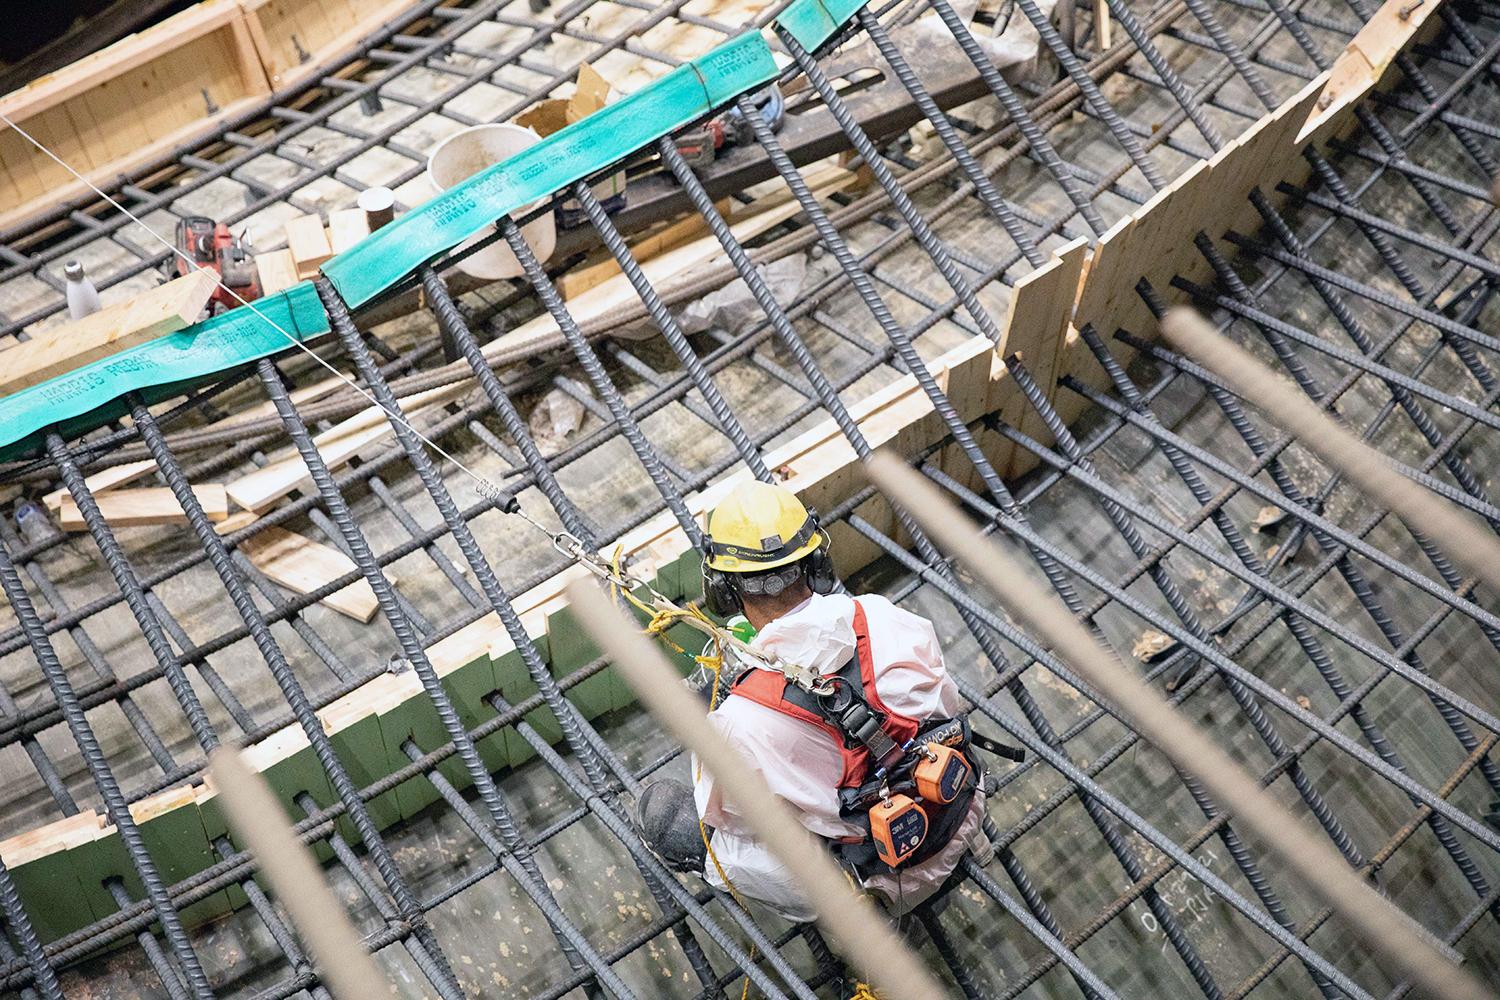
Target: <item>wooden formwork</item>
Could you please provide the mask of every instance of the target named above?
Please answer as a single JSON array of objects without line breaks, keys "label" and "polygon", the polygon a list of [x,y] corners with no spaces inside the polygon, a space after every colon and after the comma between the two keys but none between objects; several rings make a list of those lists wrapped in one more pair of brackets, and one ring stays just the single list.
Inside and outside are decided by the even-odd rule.
[{"label": "wooden formwork", "polygon": [[[101,185],[159,158],[222,123],[263,105],[266,95],[309,81],[346,55],[358,40],[375,32],[412,5],[409,0],[361,3],[356,0],[206,0],[191,8],[0,98],[0,112],[93,182]],[[0,126],[0,228],[12,226],[58,202],[84,194],[88,187],[14,130]]]}]

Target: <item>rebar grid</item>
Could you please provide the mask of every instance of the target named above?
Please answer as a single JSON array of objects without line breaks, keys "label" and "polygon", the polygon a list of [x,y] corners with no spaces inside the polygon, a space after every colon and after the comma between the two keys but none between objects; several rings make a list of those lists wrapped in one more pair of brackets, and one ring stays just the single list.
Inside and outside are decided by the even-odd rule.
[{"label": "rebar grid", "polygon": [[[460,357],[445,368],[477,377],[482,394],[420,425],[426,436],[487,459],[486,475],[583,538],[612,539],[667,509],[696,538],[682,498],[740,464],[765,478],[768,447],[829,416],[859,452],[862,439],[846,405],[876,382],[912,373],[975,473],[969,483],[925,467],[974,512],[1021,543],[1076,613],[1121,651],[1145,627],[1164,637],[1148,667],[1186,708],[1212,718],[1278,789],[1281,776],[1351,863],[1381,877],[1409,858],[1428,878],[1383,887],[1478,963],[1494,938],[1496,833],[1476,819],[1498,792],[1490,698],[1419,645],[1495,644],[1500,625],[1430,541],[1360,508],[1201,369],[1121,330],[1143,359],[1131,372],[1109,363],[1108,331],[1084,331],[1115,392],[1065,379],[1058,394],[1011,370],[1058,441],[1047,447],[993,418],[966,428],[923,362],[965,334],[997,335],[994,291],[1063,236],[1095,234],[1196,156],[1207,155],[1329,60],[1366,9],[1307,11],[1308,3],[1169,4],[1139,23],[1123,3],[1110,3],[1131,51],[1111,53],[1140,103],[1122,115],[1029,0],[1020,2],[1068,74],[1048,92],[983,72],[984,100],[955,110],[931,102],[893,39],[927,4],[861,15],[854,43],[868,36],[943,144],[936,157],[866,137],[817,61],[783,37],[790,58],[874,173],[876,190],[849,204],[818,203],[772,132],[742,103],[773,172],[791,186],[807,222],[755,251],[740,246],[670,142],[655,151],[728,253],[721,275],[745,280],[762,317],[740,333],[686,337],[668,307],[686,295],[652,287],[586,185],[574,189],[600,239],[623,268],[670,354],[580,328],[509,221],[499,227],[528,268],[525,282],[498,303],[455,298],[447,271],[419,275],[434,319]],[[411,431],[393,422],[398,445],[336,477],[323,466],[310,433],[358,406],[290,403],[306,365],[265,363],[163,414],[136,405],[132,422],[77,443],[49,440],[50,469],[72,489],[115,587],[93,598],[48,573],[60,545],[26,546],[0,526],[0,578],[21,624],[0,634],[0,651],[44,667],[65,635],[93,675],[48,669],[49,694],[23,706],[5,689],[0,747],[21,747],[58,812],[69,816],[113,783],[105,753],[84,751],[97,792],[46,734],[64,719],[85,746],[93,737],[83,710],[117,706],[141,751],[110,750],[136,773],[109,810],[194,777],[214,739],[251,743],[296,719],[317,752],[327,783],[298,797],[303,840],[324,846],[369,919],[369,944],[445,997],[478,987],[452,959],[473,950],[430,926],[497,870],[526,914],[539,911],[569,970],[536,968],[541,995],[658,995],[629,963],[671,931],[670,962],[692,974],[684,995],[722,996],[745,968],[768,996],[809,996],[843,974],[812,931],[781,930],[681,884],[639,845],[629,825],[629,797],[677,754],[616,718],[583,718],[578,685],[598,678],[599,661],[554,681],[510,603],[562,567],[556,558],[512,565],[522,539],[470,484],[438,469]],[[1034,761],[1002,776],[993,832],[1014,897],[988,872],[969,865],[947,911],[921,919],[935,956],[965,995],[1177,993],[1366,996],[1394,985],[1326,924],[1192,784],[1178,785],[1102,707],[1054,695],[1067,669],[968,590],[918,534],[915,555],[857,514],[863,493],[831,511],[906,574],[893,589],[944,624],[949,655],[979,716],[1033,749]],[[1459,7],[1438,39],[1402,62],[1403,85],[1361,109],[1359,130],[1280,213],[1257,197],[1266,229],[1199,245],[1218,286],[1177,282],[1268,346],[1304,388],[1456,499],[1490,517],[1480,469],[1494,391],[1481,351],[1491,350],[1494,213],[1475,196],[1489,186],[1496,12]],[[2,955],[5,988],[58,996],[54,972],[134,935],[163,995],[204,995],[193,932],[174,927],[176,910],[237,885],[273,944],[257,996],[322,995],[315,976],[232,844],[219,840],[220,863],[171,886],[132,848],[137,886],[109,885],[119,911],[42,948],[0,878],[0,907],[17,947]],[[355,579],[366,580],[442,724],[432,747],[408,739],[402,770],[358,789],[313,713],[386,670],[311,605]],[[119,544],[93,505],[80,469],[123,460],[135,435],[191,517],[195,540],[164,557]],[[461,719],[424,651],[490,612],[505,625],[537,690],[514,705],[492,693],[488,720]],[[187,487],[202,471],[265,461],[264,448],[289,440],[310,465],[314,488],[244,530],[217,537]],[[423,775],[482,863],[456,879],[398,865],[405,829],[376,830],[368,804]],[[321,590],[288,601],[234,549],[261,529],[304,517],[358,566]],[[656,905],[646,923],[600,926],[593,902],[555,885],[561,839],[585,829],[602,857],[631,862]],[[388,343],[359,328],[327,283],[320,286],[346,364],[387,406],[434,374],[435,343]],[[569,362],[496,372],[477,346],[515,324],[529,299],[550,311],[599,403],[578,388]],[[548,386],[589,400],[605,425],[547,456],[518,410]],[[257,383],[277,414],[252,442],[184,465],[218,441],[200,429]],[[836,264],[793,304],[778,302],[756,267],[815,244]],[[173,586],[206,560],[236,609],[207,636]],[[120,676],[97,639],[123,602],[156,666]],[[247,637],[275,675],[284,701],[245,705],[234,647]],[[1039,456],[1041,470],[1007,485],[980,445],[989,433]],[[626,515],[602,524],[586,478],[628,467]],[[500,733],[541,759],[496,776],[475,745]],[[436,567],[442,601],[391,587],[391,568]],[[931,2],[958,59],[984,59],[945,0]],[[539,770],[568,805],[547,809],[512,797]],[[1052,407],[1071,392],[1094,407],[1076,440]],[[1257,504],[1279,509],[1275,551],[1257,551]],[[430,43],[390,34],[390,43],[441,60],[442,20]],[[1178,906],[1175,876],[1207,887],[1210,902]],[[566,7],[550,30],[594,43]],[[1179,418],[1206,394],[1223,420]],[[26,254],[15,273],[38,270],[67,250]],[[1061,829],[1078,838],[1071,867],[1056,855]],[[1392,239],[1437,258],[1413,269]],[[1098,124],[1086,140],[1066,126],[1076,111]],[[344,162],[308,164],[303,179],[334,175]],[[51,616],[31,612],[19,568]],[[1088,820],[1125,875],[1103,864]],[[1021,936],[994,918],[993,901],[1018,920]],[[527,21],[492,4],[473,15]],[[1390,419],[1398,406],[1426,447]],[[1315,332],[1338,326],[1357,351]],[[1434,137],[1459,144],[1458,170]],[[996,699],[1004,690],[1023,712],[1018,721]],[[880,330],[857,333],[862,308]],[[434,512],[409,501],[420,484]],[[774,385],[776,408],[755,404]]]}]

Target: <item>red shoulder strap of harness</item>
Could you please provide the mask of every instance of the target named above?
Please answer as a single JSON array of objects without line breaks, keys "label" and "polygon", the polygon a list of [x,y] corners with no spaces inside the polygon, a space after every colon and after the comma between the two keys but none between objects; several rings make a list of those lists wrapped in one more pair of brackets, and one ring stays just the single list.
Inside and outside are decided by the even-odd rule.
[{"label": "red shoulder strap of harness", "polygon": [[[840,730],[815,713],[789,701],[784,697],[788,681],[785,676],[770,670],[751,668],[739,677],[731,688],[731,692],[786,715],[815,726],[829,735],[840,749],[844,767],[839,787],[850,787],[861,784],[869,768],[869,753],[862,747],[852,749],[845,747],[843,735]],[[919,722],[893,712],[880,698],[875,683],[875,671],[866,617],[862,607],[856,599],[853,626],[863,695],[870,708],[885,715],[884,730],[899,743],[904,743],[916,733]]]}]

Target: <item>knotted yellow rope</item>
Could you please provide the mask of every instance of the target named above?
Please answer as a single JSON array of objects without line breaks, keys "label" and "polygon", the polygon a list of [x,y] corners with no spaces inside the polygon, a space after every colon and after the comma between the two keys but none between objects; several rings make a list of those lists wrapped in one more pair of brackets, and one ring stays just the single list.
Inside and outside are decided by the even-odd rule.
[{"label": "knotted yellow rope", "polygon": [[[685,649],[664,633],[680,621],[691,619],[701,626],[707,626],[711,651],[694,655],[694,661],[713,674],[709,712],[717,707],[720,675],[724,658],[724,648],[720,626],[692,603],[685,608],[672,604],[658,594],[655,605],[648,604],[630,591],[612,580],[609,587],[614,598],[622,596],[640,611],[650,616],[643,630],[645,634],[655,637],[678,654],[686,653]],[[737,905],[744,909],[745,904],[714,851],[706,825],[700,817],[698,825],[707,855],[720,879]],[[617,546],[609,563],[616,581],[622,578],[622,548]],[[750,981],[747,975],[742,988],[741,1000],[748,1000]],[[701,777],[701,761],[693,773],[695,784]],[[753,944],[748,954],[752,962],[757,958],[757,952]]]}]

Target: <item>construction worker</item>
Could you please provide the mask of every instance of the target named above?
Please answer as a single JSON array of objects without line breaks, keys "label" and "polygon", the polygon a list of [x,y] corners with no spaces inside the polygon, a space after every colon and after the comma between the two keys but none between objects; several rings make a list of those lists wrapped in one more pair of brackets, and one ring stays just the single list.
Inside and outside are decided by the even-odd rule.
[{"label": "construction worker", "polygon": [[[983,796],[959,693],[947,673],[933,624],[877,595],[852,596],[836,591],[827,534],[794,494],[779,486],[751,481],[734,489],[710,515],[704,577],[706,604],[716,614],[742,613],[756,632],[751,646],[794,672],[751,660],[709,720],[849,871],[899,916],[935,893],[969,850],[986,864],[993,849],[981,830]],[[710,884],[762,902],[792,921],[810,921],[815,914],[787,871],[751,832],[713,777],[694,763],[695,787],[667,778],[648,786],[637,806],[646,842],[679,870],[702,872]],[[916,767],[943,771],[935,792],[932,773],[921,787],[935,796],[926,800],[912,777]]]}]

